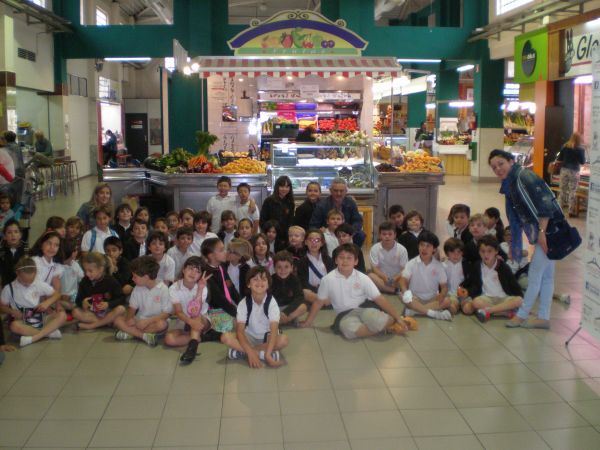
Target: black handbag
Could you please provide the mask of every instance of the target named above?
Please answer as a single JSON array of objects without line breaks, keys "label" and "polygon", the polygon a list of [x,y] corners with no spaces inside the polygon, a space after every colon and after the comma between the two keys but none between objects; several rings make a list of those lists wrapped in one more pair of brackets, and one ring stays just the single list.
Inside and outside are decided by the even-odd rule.
[{"label": "black handbag", "polygon": [[548,247],[547,257],[551,260],[560,260],[564,258],[576,249],[581,244],[582,239],[577,229],[569,224],[565,218],[555,220],[550,220],[547,227],[546,234],[547,247]]}]

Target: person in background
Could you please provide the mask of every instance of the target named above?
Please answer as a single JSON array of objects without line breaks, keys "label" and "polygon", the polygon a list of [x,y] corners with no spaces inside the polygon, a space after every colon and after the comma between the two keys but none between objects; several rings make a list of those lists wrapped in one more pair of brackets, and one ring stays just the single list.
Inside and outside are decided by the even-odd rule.
[{"label": "person in background", "polygon": [[4,224],[2,231],[4,236],[0,244],[0,274],[1,282],[3,286],[13,281],[16,277],[15,266],[21,257],[25,256],[28,250],[26,243],[22,239],[22,232],[18,222],[13,219]]},{"label": "person in background", "polygon": [[472,239],[469,229],[469,220],[471,212],[469,206],[464,204],[454,204],[450,210],[447,223],[447,230],[450,237],[454,237],[462,240],[465,244]]},{"label": "person in background", "polygon": [[353,244],[356,248],[358,256],[358,262],[355,268],[360,272],[367,275],[364,256],[361,249],[357,245],[353,243],[353,238],[354,230],[350,224],[343,223],[336,228],[335,234],[338,240],[339,245],[334,249],[332,258],[335,263],[340,246],[344,244]]},{"label": "person in background", "polygon": [[487,225],[488,229],[487,229],[486,233],[495,237],[501,244],[504,240],[504,224],[500,216],[500,212],[498,208],[494,207],[489,207],[484,211],[484,215],[487,219],[488,224]]},{"label": "person in background", "polygon": [[[6,223],[10,220],[12,220],[14,216],[14,212],[11,208],[11,201],[10,196],[6,193],[0,191],[0,228],[3,228]],[[4,235],[0,232],[0,238]]]},{"label": "person in background", "polygon": [[111,236],[118,237],[118,233],[110,228],[111,214],[110,209],[105,206],[99,206],[93,213],[96,225],[84,234],[81,243],[82,256],[89,252],[95,251],[104,254],[104,240]]},{"label": "person in background", "polygon": [[388,211],[388,220],[395,224],[396,228],[396,239],[398,240],[401,234],[405,231],[404,226],[404,220],[405,212],[403,206],[398,204],[393,204],[395,205],[391,205]]},{"label": "person in background", "polygon": [[227,176],[220,176],[217,181],[217,194],[211,197],[208,201],[206,209],[214,220],[209,229],[214,234],[218,233],[222,223],[219,220],[223,211],[229,210],[234,211],[236,198],[233,196],[229,195],[232,185],[231,178]]},{"label": "person in background", "polygon": [[131,207],[128,203],[122,203],[116,208],[114,220],[113,228],[117,233],[122,241],[125,241],[131,236],[132,226],[133,211]]},{"label": "person in background", "polygon": [[191,228],[184,227],[177,230],[173,246],[166,253],[172,258],[175,263],[175,274],[176,278],[179,278],[181,274],[181,270],[186,260],[190,257],[194,255],[193,251],[191,250],[191,246],[193,239],[193,232]]},{"label": "person in background", "polygon": [[132,261],[138,257],[146,255],[147,251],[147,245],[146,240],[149,234],[147,222],[140,220],[134,220],[132,227],[132,233],[130,239],[124,243],[123,249],[125,257],[130,261]]},{"label": "person in background", "polygon": [[130,262],[123,255],[123,243],[119,238],[110,236],[104,242],[104,248],[105,254],[111,261],[110,271],[112,276],[115,278],[121,287],[123,295],[128,296],[130,295],[133,289],[134,285],[130,268]]},{"label": "person in background", "polygon": [[51,142],[46,138],[42,130],[36,130],[34,134],[34,144],[35,150],[37,154],[41,154],[49,158],[53,158],[53,150]]},{"label": "person in background", "polygon": [[366,236],[363,230],[363,219],[361,214],[359,213],[357,204],[348,194],[347,182],[342,178],[335,178],[332,182],[329,188],[331,195],[319,201],[312,215],[309,226],[310,229],[327,227],[327,215],[331,209],[336,209],[341,211],[344,216],[344,222],[352,225],[355,230],[355,233],[353,238],[355,243],[361,247],[365,240]]},{"label": "person in background", "polygon": [[105,166],[108,165],[112,161],[114,161],[117,155],[117,138],[115,134],[109,129],[105,133],[106,141],[102,144],[103,156],[103,161]]},{"label": "person in background", "polygon": [[575,132],[563,146],[556,160],[562,163],[560,174],[560,203],[563,208],[568,207],[569,218],[577,216],[576,195],[579,182],[581,165],[585,164],[586,157],[585,150],[582,146],[582,138],[580,134]]},{"label": "person in background", "polygon": [[258,230],[258,227],[260,212],[254,199],[250,197],[251,188],[248,183],[242,182],[237,187],[237,197],[235,200],[234,208],[235,217],[239,220],[246,218],[250,219],[253,224],[253,230],[255,234]]},{"label": "person in background", "polygon": [[296,142],[315,142],[315,136],[316,130],[314,125],[310,125],[305,128],[305,129],[298,133],[297,137],[296,138]]},{"label": "person in background", "polygon": [[204,211],[200,211],[194,214],[193,225],[194,228],[193,239],[191,246],[192,252],[196,255],[201,255],[201,247],[204,240],[211,238],[219,238],[216,234],[210,231],[213,218],[211,214],[205,210]]},{"label": "person in background", "polygon": [[96,209],[100,206],[107,206],[110,210],[112,218],[114,207],[112,201],[112,191],[108,183],[103,182],[97,184],[89,201],[81,205],[76,215],[82,219],[86,230],[95,227],[95,220],[93,216],[92,211]]},{"label": "person in background", "polygon": [[15,175],[15,168],[13,160],[9,153],[6,149],[6,142],[4,138],[0,136],[0,191],[8,193],[9,184],[13,182]]},{"label": "person in background", "polygon": [[405,230],[399,238],[396,240],[407,249],[409,260],[419,255],[418,240],[421,234],[427,231],[424,227],[424,218],[417,210],[411,210],[405,215],[404,222],[404,228]]},{"label": "person in background", "polygon": [[370,249],[371,272],[369,277],[375,284],[380,291],[385,294],[392,294],[396,293],[400,286],[399,284],[402,274],[404,268],[408,262],[408,254],[404,246],[396,241],[395,223],[387,221],[381,223],[378,228],[379,238],[379,242]]},{"label": "person in background", "polygon": [[306,187],[306,198],[304,202],[295,209],[294,225],[300,226],[306,230],[308,230],[312,215],[320,199],[321,193],[321,185],[317,182],[313,181],[308,183]]},{"label": "person in background", "polygon": [[323,234],[325,239],[325,242],[329,256],[332,257],[334,251],[339,245],[335,232],[338,226],[344,223],[344,215],[339,211],[334,209],[329,211],[327,215],[327,228],[323,230]]},{"label": "person in background", "polygon": [[269,251],[274,254],[282,250],[284,250],[287,245],[287,243],[281,239],[281,231],[278,222],[274,220],[269,221],[265,222],[262,231],[267,237],[269,245]]},{"label": "person in background", "polygon": [[262,230],[265,223],[269,220],[277,220],[282,232],[282,238],[287,240],[288,230],[293,223],[295,210],[294,195],[291,181],[288,176],[280,176],[276,181],[273,189],[273,193],[264,200],[260,213],[260,226]]},{"label": "person in background", "polygon": [[9,154],[13,160],[15,171],[15,176],[19,177],[24,178],[25,174],[25,167],[22,150],[16,141],[17,135],[12,131],[5,131],[3,134],[6,141],[6,145],[5,149]]}]

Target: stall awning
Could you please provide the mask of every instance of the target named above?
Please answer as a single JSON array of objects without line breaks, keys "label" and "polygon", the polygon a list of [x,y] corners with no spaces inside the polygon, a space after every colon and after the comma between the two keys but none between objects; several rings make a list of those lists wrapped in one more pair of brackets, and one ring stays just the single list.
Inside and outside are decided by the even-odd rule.
[{"label": "stall awning", "polygon": [[302,78],[311,75],[327,78],[333,76],[352,77],[358,75],[364,75],[374,77],[385,76],[400,77],[402,67],[397,63],[396,58],[388,57],[325,58],[271,58],[249,57],[198,57],[191,62],[199,64],[198,74],[203,78],[213,75],[232,77],[242,76],[247,77],[256,77],[261,76],[276,77],[293,76]]}]

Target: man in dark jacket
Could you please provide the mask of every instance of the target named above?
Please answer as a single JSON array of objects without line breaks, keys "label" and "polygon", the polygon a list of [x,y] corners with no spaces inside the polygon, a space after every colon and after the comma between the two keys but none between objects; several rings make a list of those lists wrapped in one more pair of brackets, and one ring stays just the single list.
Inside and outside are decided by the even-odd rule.
[{"label": "man in dark jacket", "polygon": [[482,323],[487,321],[492,314],[503,313],[508,316],[513,316],[516,308],[520,307],[523,301],[523,292],[509,266],[503,261],[498,259],[499,245],[497,239],[490,235],[478,239],[477,244],[481,259],[481,264],[473,263],[461,287],[467,291],[470,298],[477,317]]},{"label": "man in dark jacket", "polygon": [[313,212],[310,222],[309,227],[319,229],[327,226],[327,214],[333,209],[340,210],[344,217],[344,222],[351,224],[355,231],[353,238],[354,243],[360,247],[364,242],[366,236],[363,230],[363,219],[359,211],[356,203],[348,194],[347,182],[342,178],[335,178],[330,186],[330,196],[320,200]]}]

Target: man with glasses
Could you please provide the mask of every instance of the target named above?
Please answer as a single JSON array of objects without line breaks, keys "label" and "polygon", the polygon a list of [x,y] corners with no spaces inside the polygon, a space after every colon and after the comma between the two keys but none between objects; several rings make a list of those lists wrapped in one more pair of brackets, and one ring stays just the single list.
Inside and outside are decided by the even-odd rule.
[{"label": "man with glasses", "polygon": [[354,243],[361,247],[365,240],[366,236],[363,230],[363,219],[359,211],[356,203],[348,193],[348,189],[346,181],[342,178],[335,178],[329,188],[330,194],[328,197],[321,199],[315,208],[312,215],[309,226],[310,229],[316,228],[319,229],[327,226],[327,214],[333,209],[340,211],[344,217],[344,222],[350,224],[355,231],[353,238]]}]

